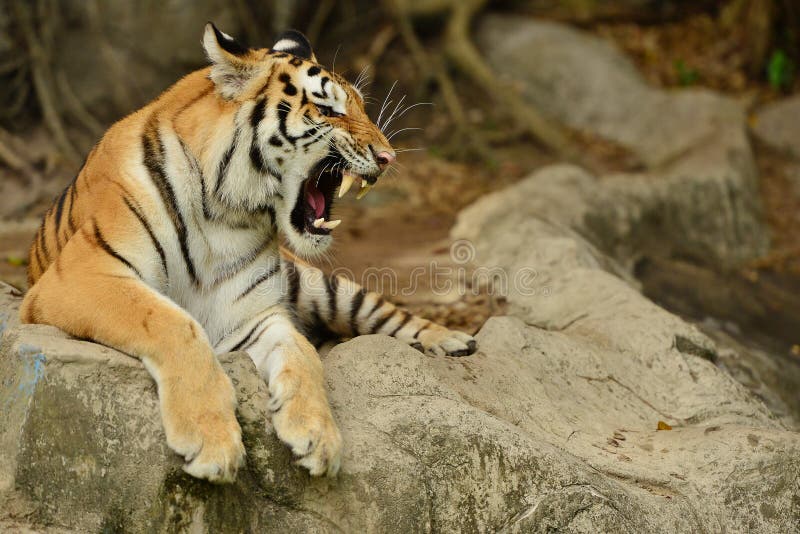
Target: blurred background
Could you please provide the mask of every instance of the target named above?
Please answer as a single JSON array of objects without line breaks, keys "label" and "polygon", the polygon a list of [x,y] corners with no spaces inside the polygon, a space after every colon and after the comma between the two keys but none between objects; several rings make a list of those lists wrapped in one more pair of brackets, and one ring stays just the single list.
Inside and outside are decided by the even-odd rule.
[{"label": "blurred background", "polygon": [[[181,76],[206,64],[200,42],[206,20],[254,47],[267,47],[284,28],[297,28],[308,35],[321,62],[354,81],[363,70],[371,77],[369,111],[374,120],[384,103],[390,111],[415,104],[392,123],[393,143],[402,150],[398,176],[387,179],[360,203],[345,199],[338,208],[344,221],[327,268],[345,265],[357,274],[373,267],[390,267],[405,281],[419,265],[450,264],[448,233],[462,207],[554,163],[571,163],[585,168],[595,179],[593,190],[580,193],[594,208],[578,212],[576,230],[631,272],[647,296],[683,316],[748,343],[757,343],[789,358],[800,358],[800,210],[800,75],[800,5],[794,0],[299,0],[0,0],[0,278],[24,289],[26,251],[39,219],[57,193],[76,175],[85,154],[110,124],[148,102]],[[478,288],[462,295],[439,295],[424,287],[412,295],[395,296],[421,314],[473,332],[491,315],[503,313],[503,298]],[[564,196],[564,214],[572,197]]]}]

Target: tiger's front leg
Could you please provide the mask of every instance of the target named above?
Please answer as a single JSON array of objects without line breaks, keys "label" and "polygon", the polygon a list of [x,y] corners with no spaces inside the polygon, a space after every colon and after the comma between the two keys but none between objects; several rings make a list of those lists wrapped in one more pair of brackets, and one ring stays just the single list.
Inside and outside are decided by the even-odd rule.
[{"label": "tiger's front leg", "polygon": [[217,348],[219,352],[243,350],[249,354],[269,388],[270,398],[268,407],[272,415],[272,422],[278,437],[289,446],[298,459],[297,464],[307,468],[312,475],[334,475],[339,471],[342,442],[342,438],[333,417],[326,394],[323,367],[316,350],[307,339],[296,330],[288,314],[279,304],[266,310],[228,336]]},{"label": "tiger's front leg", "polygon": [[[142,281],[142,254],[137,255],[148,237],[136,236],[126,241],[118,237],[122,232],[111,231],[103,235],[97,222],[92,221],[71,238],[55,262],[27,292],[19,313],[23,322],[53,325],[77,337],[92,339],[141,359],[157,384],[162,419],[168,446],[186,459],[185,471],[194,476],[216,482],[232,482],[244,460],[245,453],[241,438],[241,430],[235,416],[236,396],[230,380],[218,362],[202,326],[183,309]],[[116,217],[119,226],[134,224],[124,218]],[[136,258],[139,268],[126,258]]]}]

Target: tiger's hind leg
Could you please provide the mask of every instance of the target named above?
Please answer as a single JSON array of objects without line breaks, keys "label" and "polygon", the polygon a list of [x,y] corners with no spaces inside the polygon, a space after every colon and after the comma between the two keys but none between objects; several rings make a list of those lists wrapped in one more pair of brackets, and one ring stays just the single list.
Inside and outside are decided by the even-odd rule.
[{"label": "tiger's hind leg", "polygon": [[[157,383],[162,418],[168,445],[186,459],[185,471],[196,477],[221,482],[231,482],[245,459],[241,431],[235,416],[236,397],[231,382],[218,362],[201,325],[181,308],[146,284],[141,278],[144,262],[141,248],[137,255],[109,230],[104,236],[92,220],[73,236],[53,263],[26,294],[20,312],[22,322],[54,325],[75,336],[91,339],[140,358]],[[117,216],[117,222],[130,231],[133,223]]]},{"label": "tiger's hind leg", "polygon": [[319,269],[299,262],[284,260],[289,277],[289,304],[294,307],[299,320],[311,331],[327,330],[339,337],[352,337],[369,334],[386,334],[405,342],[423,352],[439,356],[468,356],[477,350],[476,340],[468,334],[452,330],[420,317],[398,307],[376,293],[368,291],[356,283],[341,276],[328,276]]}]

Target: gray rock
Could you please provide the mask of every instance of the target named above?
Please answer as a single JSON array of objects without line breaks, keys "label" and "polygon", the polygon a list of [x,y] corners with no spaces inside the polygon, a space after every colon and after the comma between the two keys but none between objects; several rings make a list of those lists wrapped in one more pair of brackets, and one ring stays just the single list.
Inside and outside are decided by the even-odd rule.
[{"label": "gray rock", "polygon": [[766,105],[756,112],[752,122],[752,129],[757,138],[774,148],[784,152],[800,160],[800,96],[794,96]]},{"label": "gray rock", "polygon": [[[232,35],[241,36],[241,29],[235,3],[222,0],[176,0],[166,3],[153,3],[149,6],[141,3],[98,0],[93,2],[73,1],[62,3],[60,17],[64,21],[55,37],[54,62],[62,71],[72,91],[87,109],[104,122],[119,119],[121,115],[142,106],[154,98],[177,80],[176,67],[180,73],[204,66],[206,62],[201,45],[203,27],[210,19],[221,29]],[[93,51],[89,53],[74,54],[74,50]],[[157,8],[158,16],[152,14]]]},{"label": "gray rock", "polygon": [[[617,174],[581,186],[579,193],[592,197],[594,188],[604,189],[593,217],[585,226],[596,227],[597,243],[613,255],[621,245],[617,236],[640,233],[646,243],[671,246],[673,253],[730,269],[767,252],[769,240],[762,218],[753,154],[747,138],[744,110],[734,101],[705,90],[665,91],[648,87],[629,60],[607,41],[559,24],[516,17],[486,16],[479,28],[478,41],[494,71],[520,89],[525,97],[542,112],[569,126],[614,141],[631,151],[646,166],[643,174]],[[618,227],[637,219],[645,224],[625,231]]]},{"label": "gray rock", "polygon": [[[734,266],[764,246],[761,223],[755,215],[754,199],[745,190],[735,189],[742,183],[720,176],[703,180],[677,175],[667,180],[647,175],[617,175],[598,178],[573,165],[554,165],[538,170],[512,188],[490,194],[465,210],[459,218],[461,226],[457,234],[500,237],[519,228],[531,227],[536,236],[548,231],[541,226],[551,225],[557,231],[572,230],[618,261],[622,266],[611,271],[618,276],[630,271],[639,258],[649,255],[678,256],[705,262],[719,261],[724,266]],[[493,253],[503,254],[514,252],[504,249]]]},{"label": "gray rock", "polygon": [[[347,446],[338,479],[312,479],[294,465],[265,418],[266,389],[246,355],[237,353],[221,357],[236,386],[248,463],[233,486],[212,486],[181,473],[179,459],[165,447],[153,382],[138,362],[111,349],[69,338],[50,326],[18,325],[15,315],[20,298],[6,292],[1,303],[5,318],[0,360],[0,397],[8,423],[0,431],[0,527],[18,526],[21,517],[29,527],[88,531],[117,528],[132,532],[186,530],[216,532],[260,531],[365,532],[590,532],[735,531],[788,532],[800,522],[796,498],[800,476],[800,435],[786,430],[758,399],[712,364],[717,349],[702,333],[644,299],[626,282],[608,273],[619,268],[571,230],[538,220],[503,237],[493,234],[487,220],[469,226],[479,257],[492,256],[502,270],[535,269],[535,279],[512,284],[508,291],[513,317],[490,319],[478,335],[480,352],[469,358],[432,358],[384,336],[366,336],[335,347],[324,359],[330,398]],[[672,431],[656,431],[659,419],[673,425]]]}]

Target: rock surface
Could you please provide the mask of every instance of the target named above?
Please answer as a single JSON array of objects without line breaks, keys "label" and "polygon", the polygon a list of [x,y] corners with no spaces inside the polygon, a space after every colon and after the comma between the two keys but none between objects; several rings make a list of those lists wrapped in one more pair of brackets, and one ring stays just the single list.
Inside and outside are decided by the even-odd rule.
[{"label": "rock surface", "polygon": [[[666,248],[662,252],[728,268],[764,254],[769,244],[768,233],[762,221],[753,153],[749,144],[744,111],[736,102],[707,90],[665,91],[648,86],[628,59],[608,41],[559,24],[517,17],[493,15],[483,18],[477,38],[489,64],[542,112],[571,127],[614,141],[632,152],[645,167],[641,173],[626,173],[608,177],[612,183],[604,202],[611,211],[635,211],[643,225],[630,228],[599,227],[594,233],[608,233],[599,242],[634,239],[633,248],[640,248],[642,239]],[[632,219],[626,216],[619,223],[624,226]],[[609,250],[615,257],[619,251]]]},{"label": "rock surface", "polygon": [[800,96],[794,96],[766,105],[756,113],[753,119],[753,132],[761,141],[800,160]]},{"label": "rock surface", "polygon": [[[248,459],[235,485],[219,487],[196,481],[181,472],[179,459],[165,446],[153,382],[138,362],[111,349],[69,338],[52,327],[16,324],[18,300],[7,287],[1,304],[3,337],[0,355],[0,399],[7,422],[0,431],[0,527],[24,523],[35,530],[209,531],[412,532],[542,532],[555,529],[572,532],[656,532],[731,531],[788,532],[800,526],[800,435],[789,430],[757,397],[713,364],[719,351],[701,332],[646,300],[624,279],[625,271],[565,224],[543,218],[534,202],[526,212],[527,188],[536,188],[547,172],[551,181],[589,179],[573,167],[553,167],[508,190],[488,196],[462,214],[453,236],[471,241],[479,262],[506,276],[511,316],[490,319],[478,334],[480,352],[468,358],[432,358],[384,336],[365,336],[335,347],[324,358],[331,401],[347,446],[338,479],[313,479],[292,464],[289,452],[277,441],[266,418],[267,390],[244,353],[221,357],[236,386]],[[656,430],[659,420],[670,424],[673,430]]]}]

